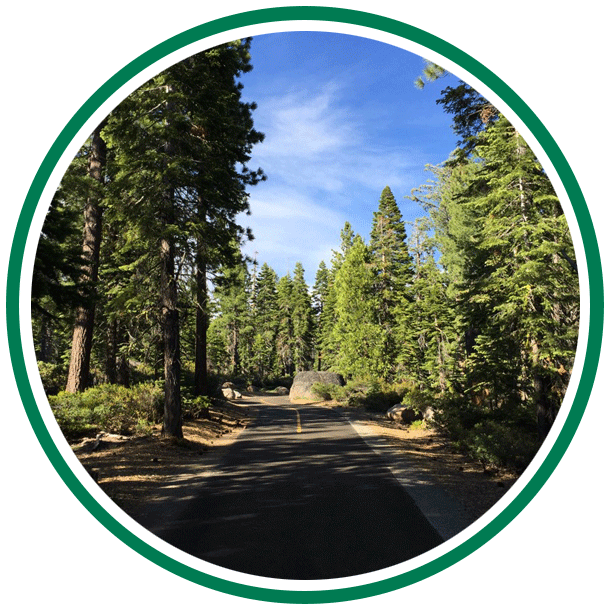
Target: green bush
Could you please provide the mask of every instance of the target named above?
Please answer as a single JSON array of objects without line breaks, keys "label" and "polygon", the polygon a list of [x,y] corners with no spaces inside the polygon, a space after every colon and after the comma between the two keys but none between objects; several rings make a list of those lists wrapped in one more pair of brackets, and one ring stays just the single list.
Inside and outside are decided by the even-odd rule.
[{"label": "green bush", "polygon": [[443,429],[457,449],[486,464],[505,467],[521,472],[526,468],[540,446],[534,420],[523,405],[516,407],[506,406],[492,411],[479,405],[472,404],[466,397],[455,395],[435,404],[435,423]]},{"label": "green bush", "polygon": [[428,423],[424,420],[415,420],[417,421],[413,421],[410,425],[410,428],[414,430],[422,430],[428,428]]},{"label": "green bush", "polygon": [[65,435],[70,438],[93,434],[103,431],[113,433],[132,434],[145,427],[144,422],[151,424],[158,421],[163,408],[163,391],[154,383],[144,383],[129,388],[108,384],[97,386],[80,393],[72,394],[61,392],[55,396],[50,396],[49,401],[59,425]]},{"label": "green bush", "polygon": [[332,400],[331,385],[333,384],[329,384],[320,382],[316,382],[311,386],[311,390],[314,395],[318,398],[322,400]]},{"label": "green bush", "polygon": [[396,404],[401,402],[401,396],[390,386],[383,385],[378,383],[373,383],[367,390],[363,405],[367,410],[375,412],[385,412]]},{"label": "green bush", "polygon": [[188,397],[184,397],[182,402],[183,412],[183,419],[195,419],[210,418],[210,409],[212,406],[212,400],[207,396],[198,396],[193,398]]},{"label": "green bush", "polygon": [[316,396],[322,400],[335,400],[339,402],[342,402],[346,399],[347,391],[346,387],[335,384],[319,382],[317,382],[312,385],[312,391]]},{"label": "green bush", "polygon": [[398,388],[389,384],[382,384],[378,382],[369,383],[356,379],[348,381],[346,385],[342,386],[332,384],[316,383],[312,386],[313,391],[323,400],[335,400],[345,407],[364,408],[370,411],[383,412],[401,401],[404,388]]},{"label": "green bush", "polygon": [[38,361],[37,363],[44,390],[47,395],[55,395],[65,388],[67,376],[67,370],[64,364],[55,364]]}]

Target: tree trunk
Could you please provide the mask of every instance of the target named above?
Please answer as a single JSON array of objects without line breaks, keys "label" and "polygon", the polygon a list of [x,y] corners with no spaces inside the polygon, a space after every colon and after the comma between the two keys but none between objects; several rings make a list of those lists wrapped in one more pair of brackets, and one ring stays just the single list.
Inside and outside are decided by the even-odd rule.
[{"label": "tree trunk", "polygon": [[119,365],[117,371],[117,383],[124,387],[130,387],[130,372],[128,360],[125,354],[121,354],[119,361]]},{"label": "tree trunk", "polygon": [[196,297],[196,335],[195,358],[195,396],[208,395],[207,356],[207,339],[208,317],[206,263],[200,247],[200,253],[198,260],[196,275],[197,292]]},{"label": "tree trunk", "polygon": [[50,363],[53,358],[53,336],[51,322],[48,315],[43,313],[41,317],[41,327],[39,337],[39,341],[40,347],[37,355],[37,359],[46,363]]},{"label": "tree trunk", "polygon": [[533,377],[533,383],[535,395],[538,437],[541,442],[545,440],[555,420],[557,413],[555,406],[549,396],[550,392],[550,381],[547,376],[536,373]]},{"label": "tree trunk", "polygon": [[238,332],[237,323],[233,323],[233,326],[231,336],[230,355],[231,353],[231,374],[236,377],[239,371],[240,361],[239,348],[238,344],[239,340]]},{"label": "tree trunk", "polygon": [[130,371],[128,358],[125,352],[124,346],[128,345],[129,341],[129,334],[124,322],[118,325],[118,329],[117,336],[122,347],[117,370],[117,383],[124,387],[130,387]]},{"label": "tree trunk", "polygon": [[114,319],[108,323],[106,349],[106,379],[109,384],[117,384],[117,369],[116,365],[117,349],[117,321]]},{"label": "tree trunk", "polygon": [[179,314],[177,306],[177,285],[174,270],[174,247],[171,240],[165,237],[161,241],[161,292],[164,357],[165,395],[163,427],[163,435],[182,438],[181,400],[180,389],[180,376],[179,327]]},{"label": "tree trunk", "polygon": [[[81,277],[81,293],[86,302],[77,308],[66,391],[72,393],[83,391],[89,385],[90,361],[94,327],[95,309],[94,292],[98,277],[99,258],[102,230],[102,210],[100,193],[96,187],[92,187],[84,209],[83,256],[84,261]],[[106,145],[101,136],[101,131],[105,125],[105,121],[96,128],[93,135],[88,170],[89,177],[102,185],[104,180],[104,171],[106,159]],[[85,286],[89,287],[90,291],[85,291]]]},{"label": "tree trunk", "polygon": [[[170,177],[163,177],[166,185],[162,211],[163,224],[160,242],[161,276],[161,318],[163,342],[165,388],[164,413],[162,435],[182,438],[181,394],[180,381],[181,372],[180,355],[180,339],[177,280],[175,270],[175,245],[172,236],[168,234],[168,226],[175,222],[175,193]],[[175,155],[175,144],[169,136],[164,146],[168,164],[170,158]],[[173,111],[173,103],[168,101],[168,110]],[[167,86],[166,91],[169,95],[173,90],[171,86]]]}]

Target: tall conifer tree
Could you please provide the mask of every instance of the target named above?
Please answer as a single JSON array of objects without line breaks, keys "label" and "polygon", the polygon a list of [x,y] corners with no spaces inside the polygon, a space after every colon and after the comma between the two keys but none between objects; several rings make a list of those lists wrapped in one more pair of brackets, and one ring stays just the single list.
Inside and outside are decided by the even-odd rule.
[{"label": "tall conifer tree", "polygon": [[413,267],[406,240],[406,232],[404,222],[392,191],[387,185],[382,192],[378,209],[374,214],[370,243],[371,265],[374,276],[374,288],[377,322],[381,331],[379,335],[381,343],[379,347],[384,378],[388,379],[395,368],[398,347],[395,333],[397,312],[406,305],[408,298],[408,287],[412,281]]}]

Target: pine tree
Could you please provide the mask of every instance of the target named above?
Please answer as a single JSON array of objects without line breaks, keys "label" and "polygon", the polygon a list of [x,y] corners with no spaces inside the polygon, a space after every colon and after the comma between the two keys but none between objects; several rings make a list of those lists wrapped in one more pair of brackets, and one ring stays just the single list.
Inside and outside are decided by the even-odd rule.
[{"label": "pine tree", "polygon": [[335,281],[336,299],[335,313],[336,321],[333,327],[331,340],[336,350],[333,362],[333,370],[350,377],[372,380],[381,377],[383,366],[380,349],[382,332],[376,320],[376,306],[374,296],[375,277],[371,264],[371,255],[361,237],[357,235],[343,263],[337,273]]},{"label": "pine tree", "polygon": [[354,232],[349,222],[346,222],[340,233],[340,249],[333,252],[330,268],[328,272],[328,285],[324,308],[320,317],[320,350],[322,355],[320,366],[323,370],[336,369],[338,365],[337,357],[340,346],[340,341],[334,331],[337,320],[337,313],[336,306],[337,302],[336,283],[336,277],[346,258],[354,242]]},{"label": "pine tree", "polygon": [[242,260],[239,264],[222,267],[217,274],[215,290],[213,294],[214,302],[219,314],[212,320],[208,329],[208,344],[213,347],[211,358],[217,368],[230,375],[236,377],[246,372],[248,359],[247,346],[251,343],[254,330],[250,300],[251,284],[246,262]]},{"label": "pine tree", "polygon": [[374,214],[370,245],[372,271],[374,275],[374,290],[376,305],[376,320],[381,332],[379,334],[381,342],[379,349],[381,361],[379,365],[385,380],[391,376],[398,351],[398,347],[395,333],[397,311],[404,307],[408,299],[407,290],[412,281],[413,267],[406,240],[406,231],[402,216],[390,188],[386,186],[382,192],[378,209]]},{"label": "pine tree", "polygon": [[451,357],[451,340],[453,336],[453,319],[454,313],[446,294],[446,289],[441,272],[434,258],[437,251],[435,239],[431,233],[431,218],[426,217],[416,220],[409,240],[409,245],[414,263],[414,273],[410,299],[397,315],[398,328],[397,333],[400,340],[399,361],[403,366],[401,377],[411,379],[420,391],[433,396],[446,390],[448,386],[448,373]]},{"label": "pine tree", "polygon": [[292,305],[293,347],[293,355],[296,371],[305,371],[311,368],[313,361],[314,340],[313,317],[311,303],[311,299],[307,285],[304,278],[304,269],[301,263],[297,261],[293,275],[291,297]]},{"label": "pine tree", "polygon": [[[82,249],[83,265],[79,282],[83,289],[81,293],[84,302],[77,307],[66,391],[71,393],[84,390],[89,384],[90,363],[94,328],[95,308],[95,292],[97,287],[99,260],[102,236],[102,217],[107,147],[101,133],[106,121],[103,121],[95,130],[91,138],[87,172],[90,179],[84,211],[84,223]],[[88,299],[84,296],[88,290]]]},{"label": "pine tree", "polygon": [[261,382],[272,377],[275,369],[276,357],[276,344],[278,328],[278,301],[277,288],[278,278],[276,273],[268,264],[264,262],[256,279],[254,298],[255,306],[254,312],[255,332],[253,346],[254,363],[256,375]]},{"label": "pine tree", "polygon": [[279,279],[277,287],[277,296],[278,314],[276,343],[277,365],[277,373],[283,376],[291,376],[294,372],[294,362],[293,353],[294,331],[292,321],[292,309],[293,305],[292,292],[292,279],[289,273]]},{"label": "pine tree", "polygon": [[193,122],[191,133],[198,142],[197,156],[198,162],[194,231],[197,241],[195,262],[196,266],[196,304],[195,394],[207,394],[207,365],[206,342],[208,318],[208,299],[207,290],[208,272],[227,262],[233,254],[227,244],[251,235],[236,223],[236,215],[249,211],[247,188],[266,178],[261,170],[250,170],[247,166],[253,146],[263,140],[263,135],[253,128],[252,113],[257,104],[243,102],[241,98],[242,84],[235,81],[241,74],[249,72],[252,68],[250,61],[250,38],[225,44],[194,56],[179,65],[186,71],[186,82],[191,82],[191,89],[188,93],[193,109]]},{"label": "pine tree", "polygon": [[85,287],[79,287],[78,282],[81,274],[82,236],[82,198],[79,193],[75,193],[85,173],[82,169],[84,159],[80,156],[74,160],[53,199],[47,214],[37,248],[33,273],[31,294],[33,333],[37,359],[42,362],[59,364],[62,356],[67,347],[66,330],[67,325],[72,323],[72,311],[82,303],[82,297]]},{"label": "pine tree", "polygon": [[235,222],[236,215],[248,209],[246,187],[263,178],[262,171],[250,171],[246,166],[251,148],[263,136],[253,129],[251,113],[255,106],[240,101],[240,85],[235,82],[235,77],[249,69],[249,41],[237,41],[196,55],[167,69],[128,97],[114,112],[105,131],[114,152],[113,198],[124,222],[132,224],[137,233],[133,238],[144,244],[150,256],[157,256],[156,278],[161,304],[159,319],[164,343],[166,406],[164,433],[180,437],[180,337],[181,295],[190,269],[195,270],[197,313],[195,358],[199,392],[205,391],[207,304],[207,275],[231,256],[231,243],[248,233]]},{"label": "pine tree", "polygon": [[473,349],[467,363],[467,376],[470,386],[485,393],[490,410],[534,402],[541,439],[547,434],[561,402],[573,361],[578,310],[578,284],[568,259],[573,259],[573,251],[566,222],[549,179],[515,128],[501,115],[480,137],[478,153],[485,161],[477,179],[485,181],[485,190],[478,185],[474,196],[467,204],[477,223],[465,252],[467,264],[459,306],[464,323],[477,329]]},{"label": "pine tree", "polygon": [[322,370],[323,346],[323,318],[325,310],[327,306],[330,286],[330,274],[323,259],[319,265],[316,275],[312,293],[313,320],[314,332],[314,338],[316,357],[316,366],[317,370]]}]

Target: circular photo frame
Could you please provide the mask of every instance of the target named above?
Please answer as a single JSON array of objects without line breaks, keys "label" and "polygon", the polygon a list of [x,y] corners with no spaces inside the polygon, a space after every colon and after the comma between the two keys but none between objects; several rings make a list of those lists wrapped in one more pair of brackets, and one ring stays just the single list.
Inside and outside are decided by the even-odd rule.
[{"label": "circular photo frame", "polygon": [[[434,575],[460,561],[489,541],[512,521],[541,489],[563,457],[579,425],[592,389],[600,355],[603,321],[603,282],[600,256],[594,229],[582,192],[570,167],[555,141],[537,117],[518,95],[492,72],[460,49],[427,32],[392,19],[358,11],[325,7],[283,7],[246,12],[200,25],[164,41],[128,64],[105,83],[83,104],[58,136],[38,170],[21,211],[12,244],[7,281],[7,334],[15,378],[27,415],[40,444],[59,475],[79,501],[103,526],[140,555],[178,576],[213,590],[254,600],[284,603],[329,603],[366,598],[405,587]],[[185,51],[190,45],[217,44],[221,36],[238,31],[251,35],[248,28],[269,27],[302,29],[305,22],[309,29],[331,30],[346,25],[362,29],[360,35],[388,42],[388,38],[408,42],[423,50],[433,59],[440,58],[474,78],[484,91],[502,103],[535,140],[554,172],[557,186],[566,194],[573,217],[572,232],[578,231],[581,245],[578,268],[582,292],[588,293],[588,301],[583,302],[579,343],[580,379],[572,378],[570,398],[563,403],[561,427],[545,443],[538,459],[522,477],[523,484],[493,516],[472,526],[452,544],[442,544],[440,552],[401,573],[362,584],[332,587],[330,581],[320,582],[320,589],[270,588],[237,582],[206,573],[167,554],[134,532],[107,509],[76,474],[50,431],[38,405],[37,393],[30,382],[24,346],[24,323],[21,290],[28,287],[28,275],[31,271],[24,263],[27,242],[31,237],[33,221],[45,190],[60,161],[86,124],[120,92],[139,85],[162,60]]]}]

